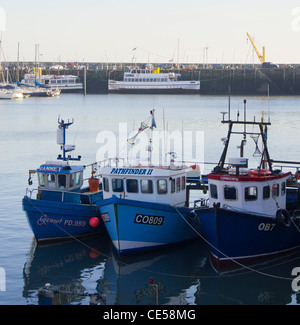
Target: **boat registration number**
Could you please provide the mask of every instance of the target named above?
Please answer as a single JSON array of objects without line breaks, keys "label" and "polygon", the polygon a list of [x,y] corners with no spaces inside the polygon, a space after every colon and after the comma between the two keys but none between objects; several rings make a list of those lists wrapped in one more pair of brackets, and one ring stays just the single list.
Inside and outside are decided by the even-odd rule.
[{"label": "boat registration number", "polygon": [[135,218],[134,223],[142,224],[155,225],[162,225],[164,221],[164,217],[160,216],[153,216],[138,214],[136,214]]}]

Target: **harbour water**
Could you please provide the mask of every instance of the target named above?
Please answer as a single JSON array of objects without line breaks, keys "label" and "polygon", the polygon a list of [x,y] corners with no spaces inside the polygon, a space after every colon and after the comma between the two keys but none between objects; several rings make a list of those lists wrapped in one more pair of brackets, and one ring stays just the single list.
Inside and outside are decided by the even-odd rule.
[{"label": "harbour water", "polygon": [[[38,290],[48,282],[59,291],[72,292],[72,295],[56,294],[52,304],[89,304],[89,297],[82,293],[97,293],[105,296],[108,305],[153,305],[157,304],[189,305],[228,304],[232,305],[299,304],[299,296],[295,290],[297,282],[292,274],[293,269],[300,266],[300,254],[298,253],[249,268],[218,274],[211,265],[206,242],[201,239],[181,245],[145,254],[122,258],[117,257],[109,240],[106,235],[47,246],[36,246],[20,202],[26,191],[29,169],[34,169],[47,160],[55,160],[60,149],[56,142],[57,117],[74,119],[74,124],[68,134],[68,144],[76,144],[76,154],[81,155],[83,164],[88,164],[105,157],[105,150],[116,149],[121,156],[128,148],[119,135],[127,130],[128,135],[138,129],[141,121],[146,120],[151,109],[155,109],[157,130],[166,129],[169,134],[174,133],[173,145],[180,140],[180,135],[191,136],[192,144],[186,141],[180,157],[198,158],[206,162],[217,162],[223,147],[221,138],[227,135],[227,127],[221,124],[222,113],[228,110],[228,100],[227,96],[103,95],[62,94],[53,98],[33,98],[0,102],[0,183],[0,305],[33,305],[46,303],[38,295]],[[300,121],[300,97],[248,97],[246,117],[260,119],[263,111],[265,120],[270,118],[272,125],[269,129],[268,138],[270,155],[277,160],[300,161],[299,129]],[[244,113],[243,97],[231,97],[231,117],[243,119]],[[251,156],[256,146],[250,137],[246,147]],[[206,165],[204,171],[208,172],[213,165]],[[201,136],[201,142],[195,139],[196,135]]]}]

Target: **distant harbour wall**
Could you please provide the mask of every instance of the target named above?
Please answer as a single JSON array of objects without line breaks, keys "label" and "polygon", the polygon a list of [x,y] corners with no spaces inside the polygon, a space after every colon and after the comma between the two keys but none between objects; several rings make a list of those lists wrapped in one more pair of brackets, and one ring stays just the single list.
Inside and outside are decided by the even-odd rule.
[{"label": "distant harbour wall", "polygon": [[[269,87],[269,94],[272,96],[276,95],[285,96],[293,96],[300,95],[300,68],[291,68],[261,69],[263,68],[233,69],[173,69],[172,72],[181,73],[181,80],[200,80],[200,90],[199,94],[208,95],[228,95],[230,85],[230,91],[232,95],[266,95]],[[86,94],[104,94],[108,92],[108,79],[122,80],[124,72],[124,70],[90,69],[86,69]],[[59,71],[59,74],[68,74],[79,75],[84,81],[84,69],[79,70],[71,70]],[[57,71],[48,71],[46,73],[57,74]],[[20,71],[20,78],[23,76]],[[165,72],[163,69],[161,72]]]}]

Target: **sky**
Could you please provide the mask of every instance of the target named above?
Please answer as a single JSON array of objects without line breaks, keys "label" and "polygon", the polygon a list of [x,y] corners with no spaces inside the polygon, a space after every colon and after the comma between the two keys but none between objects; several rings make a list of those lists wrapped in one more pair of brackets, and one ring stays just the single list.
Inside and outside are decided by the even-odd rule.
[{"label": "sky", "polygon": [[265,46],[266,50],[266,60],[279,64],[286,63],[300,63],[300,0],[242,0],[105,0],[50,0],[46,1],[36,0],[0,0],[0,23],[2,46],[6,61],[16,61],[18,45],[20,50],[20,61],[35,61],[35,45],[39,43],[40,61],[55,62],[138,62],[161,63],[165,62],[200,63],[228,63],[245,64],[260,63],[246,35],[247,31],[251,35],[259,51]]}]

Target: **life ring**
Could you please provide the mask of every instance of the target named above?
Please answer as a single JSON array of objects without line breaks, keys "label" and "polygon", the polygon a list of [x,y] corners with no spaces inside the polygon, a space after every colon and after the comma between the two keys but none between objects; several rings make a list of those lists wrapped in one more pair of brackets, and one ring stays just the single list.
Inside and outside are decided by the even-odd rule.
[{"label": "life ring", "polygon": [[252,169],[250,170],[248,175],[251,177],[259,177],[270,176],[272,174],[271,171],[263,169]]},{"label": "life ring", "polygon": [[291,222],[291,217],[287,210],[283,209],[278,209],[276,213],[276,220],[278,224],[286,228],[290,226]]}]

